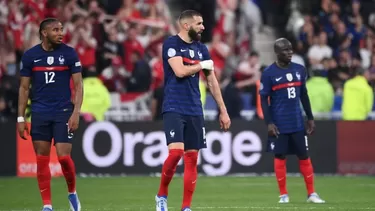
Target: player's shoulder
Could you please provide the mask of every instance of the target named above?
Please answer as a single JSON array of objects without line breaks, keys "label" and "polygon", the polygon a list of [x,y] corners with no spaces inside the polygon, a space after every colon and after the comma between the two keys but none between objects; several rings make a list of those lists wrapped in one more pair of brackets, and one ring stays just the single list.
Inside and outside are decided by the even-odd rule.
[{"label": "player's shoulder", "polygon": [[172,35],[170,36],[169,36],[165,39],[163,43],[164,45],[168,45],[177,43],[178,39],[178,35]]},{"label": "player's shoulder", "polygon": [[196,45],[201,49],[208,49],[206,45],[207,44],[205,44],[200,41],[194,41],[195,46]]},{"label": "player's shoulder", "polygon": [[28,57],[39,54],[40,52],[41,54],[42,47],[41,49],[41,44],[38,44],[28,49],[24,52],[24,58],[25,56]]},{"label": "player's shoulder", "polygon": [[305,67],[302,65],[297,63],[291,62],[291,68],[295,69],[296,71],[305,72]]},{"label": "player's shoulder", "polygon": [[265,75],[270,75],[274,73],[276,66],[275,62],[274,64],[273,62],[272,64],[268,66],[263,70],[262,74]]},{"label": "player's shoulder", "polygon": [[75,52],[75,49],[72,47],[64,43],[63,43],[59,45],[61,46],[60,47],[59,50],[65,52],[70,53]]}]

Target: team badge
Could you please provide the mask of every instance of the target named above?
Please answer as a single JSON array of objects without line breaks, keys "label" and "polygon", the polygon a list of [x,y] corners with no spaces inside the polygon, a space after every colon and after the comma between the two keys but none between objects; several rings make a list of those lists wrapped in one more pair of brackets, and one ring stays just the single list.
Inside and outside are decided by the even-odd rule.
[{"label": "team badge", "polygon": [[289,74],[286,74],[286,77],[288,81],[292,81],[293,79],[293,75],[291,73],[287,73]]},{"label": "team badge", "polygon": [[200,60],[204,59],[203,58],[202,53],[198,51],[198,53],[197,53],[199,57]]},{"label": "team badge", "polygon": [[189,54],[191,58],[194,58],[195,55],[194,50],[190,50],[189,48]]},{"label": "team badge", "polygon": [[299,72],[296,72],[296,76],[299,81],[301,78],[301,76]]},{"label": "team badge", "polygon": [[52,65],[54,62],[54,57],[50,57],[52,56],[48,57],[47,58],[47,64]]},{"label": "team badge", "polygon": [[59,62],[62,66],[64,64],[65,60],[63,56],[64,55],[60,55],[59,60]]}]

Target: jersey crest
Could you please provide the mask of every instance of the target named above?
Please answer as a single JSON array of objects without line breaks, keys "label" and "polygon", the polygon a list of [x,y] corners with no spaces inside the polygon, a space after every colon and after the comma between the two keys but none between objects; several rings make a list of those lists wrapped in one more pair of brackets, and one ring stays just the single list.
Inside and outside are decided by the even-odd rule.
[{"label": "jersey crest", "polygon": [[292,81],[293,79],[293,75],[291,73],[287,73],[286,76],[286,77],[288,81]]},{"label": "jersey crest", "polygon": [[47,58],[47,63],[48,65],[52,65],[54,62],[54,57],[50,56],[48,57]]}]

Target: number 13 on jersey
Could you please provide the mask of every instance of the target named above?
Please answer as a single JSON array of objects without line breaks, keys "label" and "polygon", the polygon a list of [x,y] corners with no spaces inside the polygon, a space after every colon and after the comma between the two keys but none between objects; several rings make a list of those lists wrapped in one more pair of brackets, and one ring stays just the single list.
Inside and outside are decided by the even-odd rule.
[{"label": "number 13 on jersey", "polygon": [[55,72],[44,72],[45,76],[45,82],[46,84],[53,83],[55,82],[54,77],[55,79]]},{"label": "number 13 on jersey", "polygon": [[288,95],[288,99],[292,99],[296,97],[296,91],[295,87],[291,87],[287,88]]}]

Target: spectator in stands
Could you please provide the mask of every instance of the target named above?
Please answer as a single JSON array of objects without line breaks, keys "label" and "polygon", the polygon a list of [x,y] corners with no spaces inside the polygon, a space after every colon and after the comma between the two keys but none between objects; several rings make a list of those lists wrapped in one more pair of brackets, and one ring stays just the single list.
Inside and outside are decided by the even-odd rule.
[{"label": "spectator in stands", "polygon": [[314,27],[310,15],[309,17],[308,15],[304,17],[305,22],[301,29],[298,39],[300,41],[303,43],[304,49],[306,48],[306,49],[310,48],[308,47],[313,44],[314,32]]},{"label": "spectator in stands", "polygon": [[9,113],[7,110],[7,107],[5,98],[0,94],[0,122],[4,122],[8,119]]},{"label": "spectator in stands", "polygon": [[292,62],[299,64],[305,67],[306,66],[305,63],[303,56],[304,54],[304,49],[303,44],[300,40],[295,46],[294,44],[294,53],[292,57]]},{"label": "spectator in stands", "polygon": [[352,41],[351,43],[353,48],[357,49],[360,47],[361,41],[362,43],[365,38],[365,34],[366,36],[367,29],[363,23],[363,20],[361,16],[359,15],[354,18],[354,22],[350,29],[349,29],[352,36]]},{"label": "spectator in stands", "polygon": [[363,75],[365,71],[361,68],[356,69],[356,76],[345,83],[343,93],[343,99],[342,110],[343,120],[367,120],[368,116],[372,109],[374,101],[374,94],[372,88],[368,84],[367,80]]},{"label": "spectator in stands", "polygon": [[372,54],[371,61],[371,65],[369,69],[365,72],[365,76],[369,82],[369,83],[373,89],[374,91],[375,89],[375,53],[373,56]]},{"label": "spectator in stands", "polygon": [[323,58],[331,58],[332,56],[332,50],[327,44],[327,36],[326,32],[322,32],[324,31],[320,32],[319,36],[314,37],[314,44],[309,48],[308,53],[308,57],[310,65],[314,68],[312,69],[321,69],[320,65]]},{"label": "spectator in stands", "polygon": [[344,40],[348,38],[348,35],[350,39],[352,35],[347,31],[347,28],[344,22],[341,21],[334,26],[335,31],[334,34],[334,35],[330,41],[330,45],[335,49],[339,48],[340,44],[341,44],[345,41]]},{"label": "spectator in stands", "polygon": [[156,56],[151,59],[149,63],[150,68],[151,66],[152,72],[152,80],[151,89],[154,90],[160,87],[161,86],[163,86],[164,74],[162,58],[162,45],[160,42],[156,47]]},{"label": "spectator in stands", "polygon": [[126,86],[126,90],[129,92],[146,92],[150,90],[152,79],[152,72],[150,67],[146,61],[142,56],[144,52],[135,50],[130,54],[130,58],[131,64],[133,69],[129,78],[127,78]]},{"label": "spectator in stands", "polygon": [[88,16],[87,18],[83,16],[78,15],[73,17],[73,24],[74,22],[73,30],[75,30],[71,32],[71,39],[69,44],[76,49],[78,55],[81,62],[83,75],[85,77],[87,72],[90,71],[96,70],[96,58],[95,54],[97,46],[97,41],[92,35],[92,27],[88,22],[87,24]]},{"label": "spectator in stands", "polygon": [[126,92],[126,81],[129,76],[130,78],[130,73],[125,69],[121,58],[119,57],[113,57],[111,61],[112,62],[110,66],[106,67],[102,72],[100,76],[104,84],[110,92],[117,92],[122,93]]},{"label": "spectator in stands", "polygon": [[347,79],[348,80],[350,77],[350,67],[352,59],[350,54],[349,51],[344,50],[340,52],[340,54],[339,61],[337,66],[332,68],[328,71],[328,78],[334,89],[337,94],[341,94],[342,92],[343,85]]},{"label": "spectator in stands", "polygon": [[103,85],[102,81],[98,78],[95,70],[89,70],[86,76],[83,80],[84,93],[82,106],[81,111],[83,118],[87,121],[103,121],[105,116],[104,117],[105,112],[109,109],[111,105],[111,101],[110,94],[107,88]]},{"label": "spectator in stands", "polygon": [[315,71],[313,76],[308,80],[306,84],[311,104],[311,108],[314,113],[318,112],[319,113],[329,112],[332,110],[334,101],[334,91],[332,85],[331,85],[326,77],[324,77],[325,73],[324,69],[321,71]]},{"label": "spectator in stands", "polygon": [[162,85],[155,89],[155,90],[153,93],[151,104],[151,108],[152,118],[154,120],[162,120],[162,107],[164,95],[164,85]]},{"label": "spectator in stands", "polygon": [[[120,41],[119,43],[118,36],[119,32],[115,26],[111,25],[106,29],[107,35],[102,45],[98,46],[97,53],[97,67],[101,70],[110,66],[112,62],[112,60],[116,58],[117,57],[124,58],[124,51],[123,46]],[[122,64],[122,58],[119,63]]]}]

